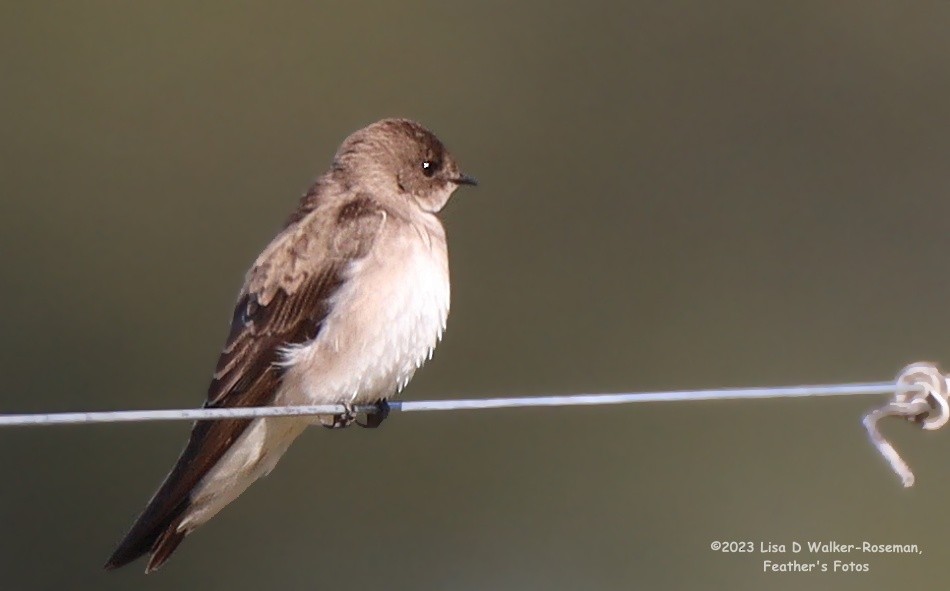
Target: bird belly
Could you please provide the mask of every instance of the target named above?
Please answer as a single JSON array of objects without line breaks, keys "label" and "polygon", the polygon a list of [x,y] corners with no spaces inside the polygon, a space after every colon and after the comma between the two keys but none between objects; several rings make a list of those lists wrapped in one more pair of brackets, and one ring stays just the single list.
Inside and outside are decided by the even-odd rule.
[{"label": "bird belly", "polygon": [[[372,254],[352,265],[346,281],[331,303],[331,311],[316,338],[305,345],[286,347],[282,364],[284,375],[273,405],[312,404],[370,404],[399,392],[432,353],[444,330],[449,308],[449,275],[444,241],[428,240],[414,233],[411,238],[395,244],[402,252],[387,265]],[[256,419],[194,490],[190,506],[178,528],[183,531],[190,530],[207,521],[248,487],[253,481],[270,472],[291,443],[313,419],[289,417]]]},{"label": "bird belly", "polygon": [[316,339],[302,346],[287,348],[284,363],[286,370],[282,392],[284,404],[314,404],[337,403],[367,404],[389,397],[403,389],[416,371],[431,355],[444,330],[449,310],[450,293],[447,260],[444,243],[423,239],[417,233],[396,244],[401,253],[386,252],[385,260],[372,254],[352,264],[348,278],[331,303],[331,311]]}]

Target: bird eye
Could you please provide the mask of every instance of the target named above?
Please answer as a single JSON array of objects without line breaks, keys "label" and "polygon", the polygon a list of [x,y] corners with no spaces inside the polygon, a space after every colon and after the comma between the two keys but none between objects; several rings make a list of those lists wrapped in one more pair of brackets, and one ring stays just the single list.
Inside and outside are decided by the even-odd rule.
[{"label": "bird eye", "polygon": [[424,161],[422,164],[422,168],[423,174],[427,177],[432,177],[438,167],[437,163],[430,161]]}]

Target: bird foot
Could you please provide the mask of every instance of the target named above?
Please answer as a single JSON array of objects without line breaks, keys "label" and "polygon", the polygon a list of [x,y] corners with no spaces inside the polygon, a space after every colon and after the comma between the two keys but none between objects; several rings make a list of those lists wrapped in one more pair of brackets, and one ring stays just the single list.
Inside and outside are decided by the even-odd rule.
[{"label": "bird foot", "polygon": [[349,404],[343,404],[346,412],[333,415],[319,415],[319,422],[323,427],[331,429],[339,429],[344,428],[356,422],[357,414],[355,407]]},{"label": "bird foot", "polygon": [[386,399],[383,399],[375,403],[376,411],[372,413],[367,413],[366,416],[365,422],[355,421],[359,426],[365,428],[378,428],[381,424],[388,416],[390,412],[390,407]]}]

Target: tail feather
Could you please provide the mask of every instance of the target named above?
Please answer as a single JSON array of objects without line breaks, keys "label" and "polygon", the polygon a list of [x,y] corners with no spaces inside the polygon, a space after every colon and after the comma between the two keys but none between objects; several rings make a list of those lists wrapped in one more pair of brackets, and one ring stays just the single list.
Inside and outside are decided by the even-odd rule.
[{"label": "tail feather", "polygon": [[187,445],[173,468],[105,565],[107,571],[121,567],[148,553],[152,554],[147,572],[155,569],[167,560],[187,532],[179,533],[177,529],[191,502],[191,491],[214,466],[240,436],[251,420],[229,420],[198,422],[193,429]]},{"label": "tail feather", "polygon": [[158,569],[167,561],[188,532],[178,530],[178,521],[176,520],[160,535],[151,548],[151,555],[144,573],[148,574]]},{"label": "tail feather", "polygon": [[187,503],[182,503],[177,509],[165,515],[158,515],[153,509],[157,505],[150,504],[146,510],[136,521],[104,566],[109,571],[126,565],[146,554],[151,554],[146,573],[156,569],[167,560],[184,537],[185,533],[176,531]]}]

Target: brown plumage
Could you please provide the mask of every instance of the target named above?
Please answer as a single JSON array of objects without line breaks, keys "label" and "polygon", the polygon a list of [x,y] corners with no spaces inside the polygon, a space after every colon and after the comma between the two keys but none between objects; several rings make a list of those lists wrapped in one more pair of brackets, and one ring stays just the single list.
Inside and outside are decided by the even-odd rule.
[{"label": "brown plumage", "polygon": [[[358,262],[367,258],[381,240],[393,240],[400,225],[422,222],[426,232],[439,231],[428,218],[442,207],[456,185],[472,181],[462,175],[436,137],[417,124],[404,120],[385,120],[351,135],[338,151],[331,169],[309,189],[281,232],[260,255],[247,276],[234,311],[230,331],[208,390],[205,407],[246,407],[273,404],[280,393],[288,400],[305,400],[297,387],[286,380],[290,371],[309,377],[335,359],[319,338],[331,314],[337,313],[335,341],[346,336],[347,318],[342,316],[340,296],[360,292],[340,289],[349,282],[360,281]],[[189,533],[270,468],[302,426],[295,425],[283,438],[287,443],[270,457],[263,455],[226,473],[241,479],[239,488],[217,492],[206,478],[218,465],[255,420],[198,421],[180,458],[105,566],[109,569],[120,567],[149,552],[147,573],[161,566]],[[289,362],[288,347],[318,347],[328,361]],[[400,386],[386,384],[384,391],[367,393],[369,399],[384,399]],[[320,402],[347,402],[342,392]],[[211,488],[199,500],[194,496],[199,487]],[[271,426],[284,419],[256,419]],[[429,173],[436,162],[439,175]]]}]

